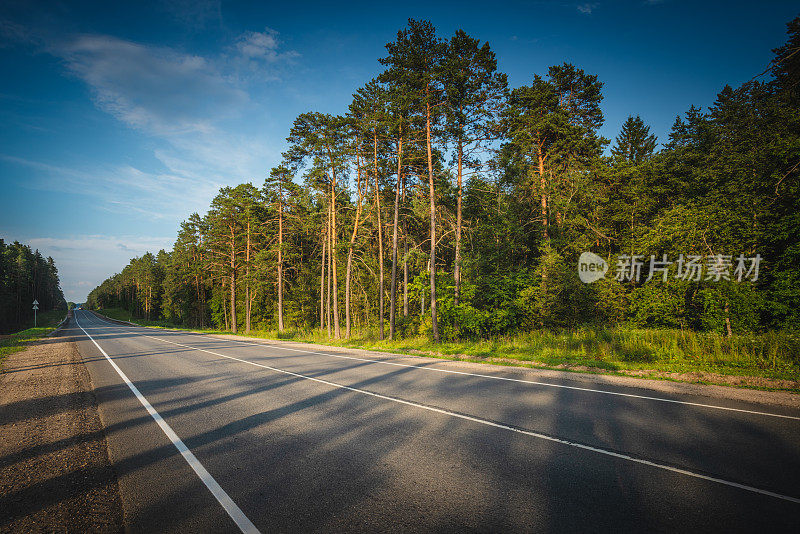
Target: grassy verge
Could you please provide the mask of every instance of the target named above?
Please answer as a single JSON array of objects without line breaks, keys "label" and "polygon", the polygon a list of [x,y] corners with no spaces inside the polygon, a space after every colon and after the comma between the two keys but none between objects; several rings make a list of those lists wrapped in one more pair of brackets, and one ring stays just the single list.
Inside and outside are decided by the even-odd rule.
[{"label": "grassy verge", "polygon": [[29,328],[7,336],[0,336],[0,370],[2,367],[3,360],[9,355],[22,350],[31,342],[44,336],[51,332],[66,316],[66,312],[58,310],[39,314],[37,318],[37,326]]},{"label": "grassy verge", "polygon": [[[610,328],[555,332],[538,331],[486,340],[466,340],[448,341],[436,344],[426,337],[409,337],[393,340],[379,340],[375,330],[354,333],[350,340],[331,340],[321,330],[292,330],[282,333],[272,330],[253,330],[249,337],[285,340],[478,362],[583,372],[614,374],[649,378],[800,391],[800,335],[786,332],[770,332],[756,335],[727,337],[716,334],[674,330]],[[100,312],[110,317],[128,321],[132,319],[129,313],[119,309],[107,309]],[[187,329],[162,321],[132,320],[138,324],[166,328]],[[206,329],[205,333],[230,334],[225,331]],[[735,377],[745,377],[751,380],[734,380]]]}]

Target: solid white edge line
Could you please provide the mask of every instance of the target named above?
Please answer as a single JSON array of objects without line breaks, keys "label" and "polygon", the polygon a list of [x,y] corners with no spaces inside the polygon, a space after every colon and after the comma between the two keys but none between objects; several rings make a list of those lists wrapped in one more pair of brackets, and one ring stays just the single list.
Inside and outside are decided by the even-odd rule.
[{"label": "solid white edge line", "polygon": [[593,452],[691,477],[708,481],[791,502],[800,504],[800,498],[784,495],[755,487],[702,474],[604,449],[530,431],[479,418],[380,394],[273,367],[203,349],[198,348],[140,333],[141,336],[198,351],[296,377],[309,380],[330,386],[421,409],[505,430]]},{"label": "solid white edge line", "polygon": [[169,439],[223,508],[243,533],[259,533],[259,531],[199,461],[196,457],[169,425],[154,408],[125,374],[86,330],[79,324],[76,313],[75,320],[76,324],[93,343],[104,356]]},{"label": "solid white edge line", "polygon": [[[708,404],[635,394],[610,391],[529,380],[460,371],[393,362],[333,354],[322,352],[299,349],[284,346],[266,341],[258,343],[232,339],[228,341],[251,346],[261,347],[266,346],[283,350],[343,359],[347,359],[401,367],[412,368],[420,370],[468,376],[557,388],[632,398],[692,406],[702,408],[713,409],[800,421],[800,416],[794,416]],[[199,336],[207,336],[193,332],[174,331],[183,334]],[[120,326],[105,321],[107,325]],[[458,361],[446,359],[443,361]],[[400,357],[405,357],[401,354],[396,355]]]}]

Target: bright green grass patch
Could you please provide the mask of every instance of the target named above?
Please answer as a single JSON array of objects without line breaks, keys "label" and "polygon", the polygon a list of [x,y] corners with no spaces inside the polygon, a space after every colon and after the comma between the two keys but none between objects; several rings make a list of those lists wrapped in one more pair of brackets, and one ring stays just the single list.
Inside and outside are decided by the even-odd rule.
[{"label": "bright green grass patch", "polygon": [[0,369],[2,366],[2,361],[9,355],[24,350],[29,343],[47,335],[67,316],[65,311],[58,310],[39,314],[37,318],[37,327],[32,327],[6,337],[0,337]]},{"label": "bright green grass patch", "polygon": [[[658,329],[617,328],[558,331],[535,331],[487,340],[464,340],[446,341],[436,344],[426,337],[410,337],[393,340],[379,340],[375,329],[353,333],[349,340],[329,340],[326,331],[294,329],[279,334],[276,330],[254,330],[248,335],[252,337],[285,340],[438,357],[451,357],[498,364],[527,365],[549,368],[573,368],[586,367],[595,372],[617,373],[631,370],[682,373],[702,372],[736,376],[751,376],[775,379],[800,380],[800,336],[795,333],[778,331],[752,335],[736,335],[728,337],[713,333]],[[131,320],[129,312],[111,309],[100,312],[114,319]],[[135,321],[138,325],[185,329],[162,321]],[[205,333],[227,334],[231,332],[207,329]]]}]

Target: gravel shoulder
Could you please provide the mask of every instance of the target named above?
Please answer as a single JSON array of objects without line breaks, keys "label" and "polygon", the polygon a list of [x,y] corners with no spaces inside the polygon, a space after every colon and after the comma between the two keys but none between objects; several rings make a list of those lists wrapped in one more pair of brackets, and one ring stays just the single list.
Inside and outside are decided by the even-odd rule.
[{"label": "gravel shoulder", "polygon": [[24,351],[11,355],[5,360],[0,378],[0,532],[119,532],[123,531],[123,515],[117,479],[109,458],[105,434],[99,416],[90,376],[74,343],[58,338],[50,338],[34,343]]}]

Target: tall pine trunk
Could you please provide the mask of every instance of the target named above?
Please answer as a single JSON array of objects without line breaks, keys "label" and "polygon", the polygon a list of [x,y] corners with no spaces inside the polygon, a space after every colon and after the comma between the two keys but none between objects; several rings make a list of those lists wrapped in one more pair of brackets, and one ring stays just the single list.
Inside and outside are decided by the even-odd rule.
[{"label": "tall pine trunk", "polygon": [[390,302],[390,328],[389,339],[394,339],[396,316],[396,296],[397,274],[398,244],[399,207],[402,176],[402,127],[401,125],[397,148],[397,155],[398,161],[393,222],[392,264]]},{"label": "tall pine trunk", "polygon": [[357,171],[358,175],[357,184],[357,192],[358,198],[357,203],[356,214],[353,231],[351,235],[348,251],[347,265],[346,270],[346,293],[345,297],[346,329],[346,338],[350,338],[351,334],[351,308],[350,304],[351,296],[351,287],[352,265],[354,245],[359,226],[362,207],[361,170],[360,157],[357,157]]},{"label": "tall pine trunk", "polygon": [[[438,343],[440,339],[437,321],[437,306],[435,277],[436,263],[435,249],[436,243],[435,214],[435,194],[432,155],[431,132],[431,109],[430,102],[426,102],[426,136],[428,167],[430,210],[430,289],[431,293],[430,300],[433,340]],[[429,97],[429,87],[426,91]]]},{"label": "tall pine trunk", "polygon": [[384,265],[383,252],[382,229],[382,218],[380,205],[379,184],[377,160],[377,131],[373,130],[374,162],[375,197],[376,207],[376,212],[378,232],[378,253],[379,275],[379,289],[378,293],[379,307],[379,339],[384,340]]},{"label": "tall pine trunk", "polygon": [[327,236],[324,237],[323,242],[321,265],[320,292],[320,331],[324,330],[325,324],[325,311],[324,302],[326,282],[325,284],[326,262]]},{"label": "tall pine trunk", "polygon": [[236,276],[235,253],[235,233],[232,225],[230,227],[231,236],[230,241],[230,266],[231,270],[230,279],[230,289],[231,329],[232,333],[237,334],[236,302]]},{"label": "tall pine trunk", "polygon": [[202,330],[201,321],[202,323],[202,305],[200,291],[200,284],[199,277],[196,273],[195,276],[196,294],[197,300],[197,304],[198,316],[195,325],[199,326]]},{"label": "tall pine trunk", "polygon": [[326,307],[326,321],[328,337],[332,338],[331,311],[331,286],[332,270],[333,242],[331,234],[331,219],[330,206],[328,206],[328,221],[327,228],[328,250],[328,269],[327,284]]},{"label": "tall pine trunk", "polygon": [[409,297],[408,293],[409,277],[409,271],[407,259],[408,253],[408,242],[407,230],[404,225],[404,232],[403,239],[404,243],[403,264],[404,279],[403,284],[403,314],[404,318],[407,318],[409,313]]},{"label": "tall pine trunk", "polygon": [[549,240],[549,231],[547,191],[547,182],[544,165],[544,160],[545,158],[541,147],[539,147],[538,154],[538,172],[540,177],[541,199],[540,197],[541,210],[541,214],[543,225],[543,236],[546,242]]},{"label": "tall pine trunk", "polygon": [[[223,299],[223,313],[225,324],[225,329],[226,331],[230,330],[229,321],[229,316],[227,303],[225,299]],[[221,279],[221,283],[223,294],[224,292],[224,288],[225,284],[224,279]]]},{"label": "tall pine trunk", "polygon": [[332,171],[331,202],[331,214],[332,228],[331,239],[332,239],[330,251],[331,251],[332,265],[333,305],[334,333],[336,339],[341,339],[338,299],[338,284],[337,255],[336,251],[338,242],[336,222],[336,178],[335,171]]},{"label": "tall pine trunk", "polygon": [[252,306],[250,290],[250,260],[251,238],[250,234],[251,228],[251,224],[248,219],[247,226],[247,237],[246,260],[245,287],[246,311],[246,319],[245,332],[250,334],[251,328],[251,308]]},{"label": "tall pine trunk", "polygon": [[461,288],[461,246],[462,224],[462,180],[463,158],[463,140],[459,138],[457,147],[458,153],[457,182],[458,191],[457,196],[457,212],[454,267],[454,278],[455,286],[454,305],[458,306],[460,300]]},{"label": "tall pine trunk", "polygon": [[[407,318],[409,313],[409,304],[408,287],[409,279],[408,256],[408,232],[406,219],[403,220],[403,242],[404,246],[403,257],[403,272],[404,276],[403,289],[403,314],[404,318]],[[405,206],[406,199],[406,185],[405,174],[403,178],[402,201]]]},{"label": "tall pine trunk", "polygon": [[283,305],[283,258],[282,254],[283,250],[283,198],[282,185],[279,185],[279,221],[278,252],[277,280],[278,304],[278,329],[281,334],[284,330]]}]

